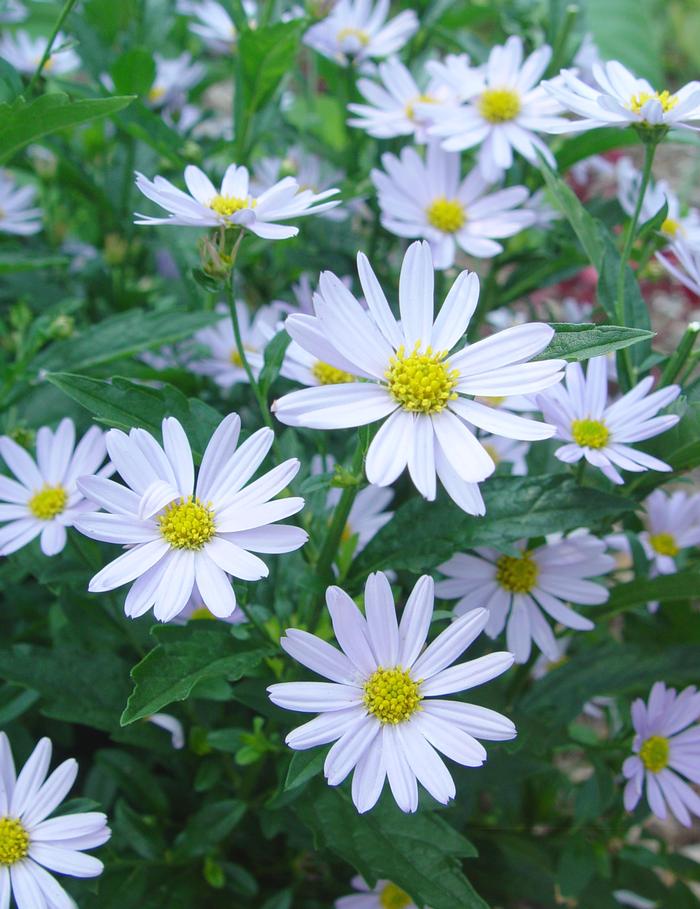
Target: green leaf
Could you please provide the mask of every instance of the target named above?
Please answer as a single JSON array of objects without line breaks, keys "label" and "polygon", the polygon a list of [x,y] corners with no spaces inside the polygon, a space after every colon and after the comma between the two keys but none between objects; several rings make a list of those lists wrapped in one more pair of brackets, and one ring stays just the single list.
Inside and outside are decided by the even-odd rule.
[{"label": "green leaf", "polygon": [[272,339],[269,344],[266,345],[264,355],[264,364],[258,380],[262,394],[266,397],[271,386],[278,376],[282,365],[287,348],[292,340],[285,330],[280,330]]},{"label": "green leaf", "polygon": [[16,253],[0,255],[0,274],[48,269],[51,268],[67,268],[70,264],[70,258],[62,256],[34,256],[24,255],[18,252]]},{"label": "green leaf", "polygon": [[556,333],[550,344],[543,352],[533,359],[538,360],[554,358],[561,358],[572,361],[579,361],[598,356],[648,340],[654,336],[653,332],[637,328],[630,328],[614,325],[597,325],[590,323],[575,324],[569,323],[550,323]]},{"label": "green leaf", "polygon": [[634,607],[654,601],[665,602],[695,599],[700,589],[700,571],[687,570],[669,575],[665,575],[650,579],[643,578],[622,584],[618,584],[613,588],[606,604],[595,609],[591,609],[586,613],[594,622],[606,619]]},{"label": "green leaf", "polygon": [[597,223],[580,202],[574,193],[540,156],[540,168],[545,182],[557,206],[570,223],[590,261],[595,267],[599,267],[603,252]]},{"label": "green leaf", "polygon": [[300,751],[294,751],[289,766],[284,786],[285,791],[293,790],[305,784],[322,772],[326,754],[323,750],[315,749]]},{"label": "green leaf", "polygon": [[105,319],[89,327],[76,337],[53,344],[39,355],[34,364],[37,369],[70,371],[73,367],[85,370],[125,357],[130,357],[145,350],[173,343],[182,339],[191,337],[195,332],[219,320],[221,316],[212,312],[181,312],[175,311],[151,312],[135,309]]},{"label": "green leaf", "polygon": [[198,399],[186,398],[178,389],[166,384],[156,389],[137,384],[117,376],[110,382],[68,373],[49,373],[46,379],[90,412],[97,420],[105,425],[127,431],[134,427],[142,427],[159,437],[163,418],[173,415],[181,422],[186,431],[194,454],[200,458],[214,431],[221,421],[221,415],[208,405]]},{"label": "green leaf", "polygon": [[652,25],[658,10],[653,0],[615,0],[614,4],[606,0],[586,0],[585,7],[586,22],[603,60],[618,60],[631,69],[636,76],[647,78],[658,91],[664,88],[660,56],[660,30]]},{"label": "green leaf", "polygon": [[381,878],[389,879],[407,892],[418,906],[428,905],[433,909],[488,909],[487,905],[476,892],[461,870],[461,858],[476,856],[474,846],[437,814],[426,810],[413,816],[404,814],[387,798],[366,815],[360,815],[346,794],[321,782],[307,789],[306,796],[295,804],[297,812],[314,833],[317,841],[348,863],[370,884]]},{"label": "green leaf", "polygon": [[274,653],[256,644],[244,643],[233,636],[229,626],[203,622],[193,622],[183,627],[157,626],[151,630],[159,644],[130,672],[135,685],[121,718],[121,725],[127,725],[152,714],[174,701],[185,700],[198,682],[207,679],[224,679],[234,682],[259,664],[263,658]]},{"label": "green leaf", "polygon": [[6,60],[0,58],[0,101],[11,101],[21,94],[23,87],[22,79],[16,69]]},{"label": "green leaf", "polygon": [[186,829],[176,838],[175,849],[177,857],[183,856],[187,858],[201,857],[205,855],[216,847],[220,842],[226,838],[242,819],[246,811],[246,803],[238,799],[225,799],[204,806],[189,820]]},{"label": "green leaf", "polygon": [[59,93],[40,96],[29,104],[21,97],[12,106],[0,103],[0,121],[2,125],[0,136],[0,164],[4,163],[19,149],[47,134],[101,117],[113,114],[129,105],[134,97],[115,97],[70,101],[67,95]]},{"label": "green leaf", "polygon": [[[618,320],[617,304],[619,271],[621,262],[620,255],[610,234],[601,228],[600,235],[603,253],[599,269],[599,276],[597,292],[598,302],[612,320]],[[624,313],[624,321],[626,325],[634,325],[637,329],[650,330],[651,322],[648,307],[642,296],[636,276],[630,267],[625,265],[623,293]],[[635,346],[630,355],[633,363],[638,369],[651,353],[651,345],[647,340]]]},{"label": "green leaf", "polygon": [[152,52],[144,48],[135,47],[124,53],[117,59],[112,67],[111,72],[116,91],[123,95],[143,95],[147,93],[155,79],[156,71],[156,65]]},{"label": "green leaf", "polygon": [[439,499],[427,510],[422,500],[414,499],[399,507],[393,519],[372,540],[353,565],[353,578],[357,582],[371,572],[387,566],[422,573],[429,571],[454,554],[476,546],[501,546],[521,539],[570,530],[583,526],[590,527],[601,521],[610,520],[633,509],[634,502],[616,495],[610,495],[590,488],[582,489],[568,475],[558,474],[533,477],[493,477],[482,486],[487,513],[482,517],[475,517],[464,513],[445,497]]}]

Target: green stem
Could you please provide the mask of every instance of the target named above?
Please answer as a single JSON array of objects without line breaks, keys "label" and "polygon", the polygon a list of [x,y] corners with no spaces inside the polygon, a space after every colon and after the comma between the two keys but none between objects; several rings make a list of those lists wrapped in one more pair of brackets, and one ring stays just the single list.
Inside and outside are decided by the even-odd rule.
[{"label": "green stem", "polygon": [[28,85],[26,92],[27,96],[31,96],[36,84],[47,61],[50,58],[52,49],[57,35],[66,19],[77,2],[77,0],[66,0],[52,31],[43,55]]},{"label": "green stem", "polygon": [[668,359],[662,373],[657,387],[660,388],[669,385],[674,382],[683,370],[691,354],[699,333],[700,333],[700,323],[695,322],[690,324],[684,334],[675,352]]},{"label": "green stem", "polygon": [[557,34],[554,42],[551,60],[548,69],[549,74],[557,74],[560,70],[565,59],[566,47],[577,18],[580,12],[580,7],[576,4],[569,4],[564,11],[564,20]]}]

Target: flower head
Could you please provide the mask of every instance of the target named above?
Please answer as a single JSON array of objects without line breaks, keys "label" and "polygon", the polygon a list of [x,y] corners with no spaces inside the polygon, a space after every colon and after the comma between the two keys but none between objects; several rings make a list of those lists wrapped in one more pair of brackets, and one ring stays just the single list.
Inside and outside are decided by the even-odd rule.
[{"label": "flower head", "polygon": [[[193,17],[193,21],[189,26],[191,32],[199,36],[209,49],[217,53],[229,53],[237,40],[237,30],[231,17],[223,5],[215,0],[177,0],[177,13]],[[257,4],[248,0],[243,0],[243,9],[247,16],[254,16],[257,11]]]},{"label": "flower head", "polygon": [[327,17],[312,26],[304,35],[303,42],[325,56],[344,66],[352,62],[361,62],[369,59],[386,57],[399,51],[418,29],[418,20],[413,10],[405,10],[387,22],[390,0],[380,0],[373,6],[370,0],[338,0]]},{"label": "flower head", "polygon": [[3,907],[9,907],[12,892],[19,907],[55,906],[68,907],[74,905],[72,900],[48,871],[80,878],[96,877],[102,873],[104,863],[83,851],[103,845],[111,837],[106,816],[99,812],[83,812],[51,817],[64,799],[75,782],[79,766],[74,759],[67,759],[47,777],[53,746],[48,738],[42,738],[17,776],[9,742],[5,733],[0,731],[0,892]]},{"label": "flower head", "polygon": [[152,182],[138,172],[136,184],[143,194],[169,212],[169,218],[158,218],[137,214],[136,224],[163,224],[204,227],[243,227],[260,237],[267,239],[284,239],[296,236],[298,228],[275,223],[293,218],[316,214],[338,205],[339,201],[323,202],[339,190],[330,189],[318,194],[300,188],[296,180],[287,176],[257,196],[250,193],[248,168],[231,164],[226,170],[219,192],[200,168],[193,165],[186,167],[184,177],[189,195],[158,175]]},{"label": "flower head", "polygon": [[588,85],[576,76],[573,71],[563,70],[556,79],[543,83],[545,90],[564,108],[578,115],[584,119],[563,121],[552,126],[551,132],[581,131],[604,126],[616,126],[625,127],[631,124],[642,128],[657,127],[683,127],[700,120],[700,82],[690,82],[674,94],[668,90],[657,91],[644,79],[636,77],[617,60],[604,63],[594,63],[592,67],[593,85]]},{"label": "flower head", "polygon": [[[538,152],[554,165],[552,155],[536,133],[550,131],[562,121],[557,115],[561,110],[560,105],[546,93],[539,83],[551,57],[551,49],[544,44],[524,60],[523,39],[512,35],[504,45],[492,48],[487,63],[472,72],[464,103],[455,109],[437,112],[437,123],[430,129],[429,133],[442,138],[444,148],[451,152],[479,146],[478,163],[485,180],[494,181],[512,166],[514,150],[536,165]],[[429,70],[439,75],[441,63]]]},{"label": "flower head", "polygon": [[383,227],[402,237],[424,237],[430,243],[436,268],[443,269],[453,265],[457,245],[469,255],[487,258],[502,252],[503,246],[495,239],[512,236],[535,222],[533,213],[517,207],[528,199],[528,190],[523,186],[514,186],[491,193],[479,169],[472,170],[464,179],[460,180],[460,154],[443,151],[435,142],[428,145],[425,162],[413,148],[405,147],[399,158],[386,152],[382,157],[383,171],[373,169],[371,175],[378,192]]},{"label": "flower head", "polygon": [[660,253],[655,254],[657,259],[671,275],[696,295],[700,296],[700,248],[692,247],[681,239],[671,244],[668,251],[673,254],[673,260]]},{"label": "flower head", "polygon": [[633,744],[633,756],[627,758],[623,765],[623,774],[628,781],[624,791],[624,804],[628,811],[633,810],[641,798],[646,784],[646,796],[652,812],[663,821],[669,812],[684,826],[691,827],[691,814],[700,817],[700,796],[687,784],[686,779],[695,784],[700,784],[700,725],[696,724],[700,716],[700,694],[694,686],[686,688],[679,695],[674,688],[667,688],[663,682],[657,682],[653,685],[647,704],[640,697],[633,702],[631,712],[635,733]]},{"label": "flower head", "polygon": [[649,470],[668,471],[672,469],[668,464],[646,453],[633,448],[630,443],[646,440],[666,431],[679,421],[679,416],[674,414],[657,416],[658,412],[677,398],[680,392],[679,385],[670,385],[649,395],[654,379],[648,376],[613,404],[608,404],[607,378],[608,368],[606,357],[596,357],[589,361],[586,376],[578,363],[570,363],[566,369],[566,381],[559,387],[539,396],[538,400],[544,416],[557,427],[556,435],[567,443],[556,450],[555,456],[566,463],[576,463],[583,457],[593,466],[597,467],[614,483],[622,485],[624,481],[617,468],[635,472]]},{"label": "flower head", "polygon": [[171,59],[163,57],[159,54],[155,54],[156,70],[155,79],[148,93],[147,101],[152,108],[163,108],[182,107],[188,90],[202,79],[205,73],[205,68],[203,64],[193,62],[190,53],[184,52],[179,56]]},{"label": "flower head", "polygon": [[378,880],[374,888],[370,888],[361,876],[355,876],[351,882],[353,887],[358,893],[340,898],[335,903],[335,909],[417,909],[411,897],[394,883],[387,880]]},{"label": "flower head", "polygon": [[367,312],[336,276],[323,272],[315,299],[315,316],[292,314],[285,323],[288,333],[318,361],[348,373],[353,381],[329,383],[293,392],[276,401],[272,408],[283,424],[328,429],[365,425],[388,417],[370,444],[366,464],[367,480],[379,486],[391,485],[406,467],[420,493],[430,501],[436,497],[436,476],[459,507],[476,515],[485,511],[477,484],[492,473],[495,464],[469,428],[469,424],[506,437],[527,440],[549,438],[553,431],[548,425],[490,408],[465,396],[527,394],[559,382],[564,360],[527,361],[548,346],[554,330],[539,322],[516,326],[471,345],[462,344],[453,354],[449,352],[461,341],[478,300],[478,279],[474,273],[461,272],[434,320],[433,267],[428,243],[413,243],[404,258],[399,285],[400,323],[396,320],[365,255],[358,254],[359,279],[369,308]]},{"label": "flower head", "polygon": [[[41,37],[32,37],[24,28],[14,32],[6,31],[0,39],[0,56],[13,66],[17,71],[25,75],[33,75],[39,65],[47,47],[48,39]],[[63,76],[79,68],[81,64],[80,58],[71,47],[62,48],[69,39],[60,32],[54,37],[52,53],[44,64],[42,71],[43,76]]]},{"label": "flower head", "polygon": [[532,641],[551,660],[557,659],[559,654],[557,642],[544,614],[567,627],[578,630],[591,630],[594,624],[568,607],[567,602],[586,605],[597,605],[605,602],[609,595],[607,588],[589,579],[609,572],[615,565],[614,558],[605,554],[605,543],[586,532],[580,532],[561,539],[552,539],[537,547],[529,548],[524,541],[516,544],[518,555],[503,554],[494,549],[480,547],[475,554],[457,554],[438,569],[448,578],[436,584],[436,596],[447,599],[459,598],[455,608],[455,615],[464,615],[483,604],[490,610],[490,619],[484,630],[494,639],[506,628],[507,647],[515,654],[516,662],[523,663],[529,659]]},{"label": "flower head", "polygon": [[52,556],[62,551],[66,542],[66,528],[74,526],[80,514],[93,507],[78,487],[78,478],[100,472],[99,476],[109,475],[113,469],[111,465],[99,470],[105,459],[105,433],[93,426],[75,447],[75,426],[70,418],[63,418],[55,432],[45,426],[38,429],[36,441],[36,460],[8,436],[0,436],[0,454],[17,479],[0,476],[0,522],[7,522],[0,530],[0,556],[12,553],[24,546],[40,535],[41,549],[45,555]]},{"label": "flower head", "polygon": [[29,235],[37,233],[42,227],[42,210],[37,207],[33,207],[36,191],[32,186],[18,186],[8,172],[0,170],[0,232],[18,235]]},{"label": "flower head", "polygon": [[272,499],[287,486],[300,468],[297,459],[287,460],[248,485],[273,443],[273,432],[263,427],[236,449],[240,428],[239,415],[231,414],[218,426],[205,450],[196,482],[191,449],[183,428],[175,418],[166,418],[162,423],[163,446],[147,431],[134,428],[128,435],[112,428],[105,437],[110,458],[127,486],[94,477],[81,480],[81,489],[107,511],[84,514],[75,526],[90,538],[128,546],[126,551],[91,579],[89,590],[101,593],[134,581],[126,597],[125,613],[134,618],[153,608],[156,619],[171,621],[184,609],[196,589],[204,605],[217,617],[229,617],[236,607],[236,597],[229,576],[252,582],[268,575],[266,564],[253,553],[284,553],[300,548],[308,537],[301,528],[275,523],[300,511],[305,501],[298,497]]},{"label": "flower head", "polygon": [[478,610],[453,622],[424,650],[433,610],[433,581],[426,575],[417,581],[398,623],[390,585],[384,573],[370,574],[365,587],[365,613],[364,617],[350,597],[338,587],[328,587],[326,600],[341,651],[305,631],[288,629],[280,643],[288,655],[332,682],[295,682],[274,684],[268,690],[272,702],[286,709],[320,714],[288,735],[286,742],[292,749],[306,749],[335,742],[325,761],[324,772],[330,786],[340,785],[353,769],[352,799],[360,813],[368,811],[377,803],[386,779],[400,809],[409,813],[417,810],[419,781],[437,801],[446,804],[455,794],[454,782],[437,751],[465,766],[482,766],[487,754],[475,737],[501,741],[515,737],[515,728],[509,719],[489,709],[437,697],[473,688],[503,673],[514,661],[510,653],[495,653],[451,667],[452,662],[478,637],[488,619],[487,610]]}]

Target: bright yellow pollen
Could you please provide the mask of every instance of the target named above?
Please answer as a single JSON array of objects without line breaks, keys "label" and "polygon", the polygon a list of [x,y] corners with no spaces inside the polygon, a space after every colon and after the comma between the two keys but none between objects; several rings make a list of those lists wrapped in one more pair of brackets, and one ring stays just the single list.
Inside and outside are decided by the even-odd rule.
[{"label": "bright yellow pollen", "polygon": [[186,499],[182,498],[178,501],[171,503],[157,519],[162,536],[176,549],[199,550],[215,536],[215,528],[214,515],[210,504],[205,505],[198,499],[190,496]]},{"label": "bright yellow pollen", "polygon": [[203,606],[197,608],[193,610],[189,617],[190,622],[193,620],[197,621],[206,620],[211,620],[216,621],[216,617],[205,607]]},{"label": "bright yellow pollen", "polygon": [[669,93],[668,89],[661,92],[641,92],[630,99],[629,109],[633,112],[639,114],[646,103],[651,100],[656,100],[660,102],[663,112],[665,113],[673,109],[678,104],[678,97]]},{"label": "bright yellow pollen", "polygon": [[412,905],[412,901],[408,894],[396,885],[390,882],[383,889],[379,897],[379,903],[382,909],[404,909]]},{"label": "bright yellow pollen", "polygon": [[456,399],[457,395],[454,391],[459,375],[458,370],[450,370],[444,361],[447,355],[446,351],[433,352],[430,346],[421,354],[419,341],[412,352],[407,356],[403,345],[396,351],[396,356],[391,358],[390,368],[385,374],[391,394],[404,409],[413,412],[429,414],[441,412],[450,400]]},{"label": "bright yellow pollen", "polygon": [[345,27],[338,32],[337,37],[338,42],[342,44],[347,38],[355,38],[363,46],[367,46],[370,40],[370,36],[366,31],[352,27]]},{"label": "bright yellow pollen", "polygon": [[484,119],[491,123],[501,123],[513,120],[521,110],[521,103],[519,95],[515,90],[508,88],[491,88],[484,91],[478,101],[478,108]]},{"label": "bright yellow pollen", "polygon": [[507,396],[481,396],[477,399],[491,407],[500,407],[504,402]]},{"label": "bright yellow pollen", "polygon": [[29,836],[22,824],[18,819],[3,816],[0,820],[0,866],[10,866],[26,857],[29,850]]},{"label": "bright yellow pollen", "polygon": [[165,95],[166,91],[165,87],[159,86],[153,86],[148,93],[148,100],[153,103],[158,101]]},{"label": "bright yellow pollen", "polygon": [[[242,358],[236,346],[231,351],[229,358],[231,364],[240,368],[243,364]],[[247,352],[254,352],[254,348],[244,343],[244,350]]]},{"label": "bright yellow pollen", "polygon": [[499,557],[496,563],[496,580],[501,587],[512,593],[527,593],[535,586],[539,571],[538,565],[532,558],[530,553],[526,551],[519,557],[504,555]]},{"label": "bright yellow pollen", "polygon": [[455,199],[451,199],[441,196],[434,200],[428,207],[426,211],[428,222],[439,230],[448,233],[453,233],[459,230],[464,224],[466,220],[466,213],[463,204]]},{"label": "bright yellow pollen", "polygon": [[378,668],[364,684],[364,703],[367,710],[383,724],[398,724],[406,721],[418,710],[421,699],[418,683],[412,679],[408,671],[399,666],[388,669]]},{"label": "bright yellow pollen", "polygon": [[661,532],[661,533],[650,535],[649,542],[655,552],[661,555],[675,557],[681,551],[673,534],[669,532]]},{"label": "bright yellow pollen", "polygon": [[652,736],[643,743],[639,753],[639,755],[645,767],[653,773],[658,773],[668,765],[670,754],[670,743],[668,738],[660,736]]},{"label": "bright yellow pollen", "polygon": [[230,216],[243,209],[255,207],[256,203],[250,196],[245,198],[221,195],[216,195],[209,203],[209,207],[217,213],[223,216]]},{"label": "bright yellow pollen", "polygon": [[679,222],[677,220],[670,218],[666,218],[662,223],[660,227],[660,232],[671,237],[675,237],[679,230],[680,226]]},{"label": "bright yellow pollen", "polygon": [[355,381],[355,376],[345,371],[318,360],[312,367],[311,372],[318,381],[320,385],[332,385],[346,383]]},{"label": "bright yellow pollen", "polygon": [[67,503],[68,496],[66,491],[61,485],[53,486],[45,485],[42,489],[37,492],[29,499],[28,506],[31,512],[37,519],[49,521],[64,511]]},{"label": "bright yellow pollen", "polygon": [[404,110],[405,114],[408,119],[413,120],[415,116],[415,105],[420,103],[429,104],[437,103],[437,99],[432,96],[425,94],[420,94],[406,104]]},{"label": "bright yellow pollen", "polygon": [[572,420],[571,430],[574,441],[580,446],[595,449],[600,449],[606,446],[610,437],[610,433],[603,420],[583,419]]}]

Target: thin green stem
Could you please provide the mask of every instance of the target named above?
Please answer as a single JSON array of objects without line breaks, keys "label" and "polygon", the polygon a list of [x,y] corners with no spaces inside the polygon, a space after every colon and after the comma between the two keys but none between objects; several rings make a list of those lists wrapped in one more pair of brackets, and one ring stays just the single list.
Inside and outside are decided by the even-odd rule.
[{"label": "thin green stem", "polygon": [[66,0],[55,24],[42,57],[28,85],[26,92],[27,96],[31,96],[38,80],[47,61],[50,57],[54,42],[64,22],[77,2],[77,0]]}]

